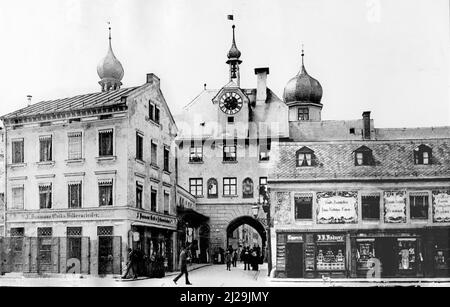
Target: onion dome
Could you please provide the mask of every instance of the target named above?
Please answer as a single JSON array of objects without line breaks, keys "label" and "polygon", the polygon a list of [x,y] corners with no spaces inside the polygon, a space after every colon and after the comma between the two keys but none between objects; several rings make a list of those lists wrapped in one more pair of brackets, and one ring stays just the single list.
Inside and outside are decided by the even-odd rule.
[{"label": "onion dome", "polygon": [[111,28],[109,28],[109,45],[108,49],[107,54],[99,63],[97,67],[97,73],[101,80],[99,83],[102,87],[102,91],[106,91],[110,90],[119,89],[122,84],[121,81],[124,75],[124,70],[122,65],[118,59],[115,56],[112,49],[111,40]]},{"label": "onion dome", "polygon": [[284,90],[283,98],[285,103],[302,102],[310,103],[321,104],[321,101],[323,92],[321,84],[315,79],[310,76],[307,72],[305,68],[303,59],[304,55],[302,50],[302,67],[300,72],[288,82]]},{"label": "onion dome", "polygon": [[232,45],[227,55],[229,61],[232,60],[237,60],[240,58],[241,54],[241,53],[238,49],[236,45],[235,38],[235,25],[232,26],[233,32],[233,36]]}]

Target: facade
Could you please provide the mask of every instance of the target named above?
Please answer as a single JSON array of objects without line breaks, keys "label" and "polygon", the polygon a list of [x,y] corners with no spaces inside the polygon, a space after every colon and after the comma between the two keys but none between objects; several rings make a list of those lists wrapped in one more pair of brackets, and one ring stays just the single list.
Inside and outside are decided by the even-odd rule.
[{"label": "facade", "polygon": [[211,252],[216,255],[228,247],[231,234],[241,225],[248,224],[255,228],[266,244],[266,227],[264,211],[260,210],[255,216],[254,209],[260,202],[259,188],[267,186],[267,179],[269,168],[271,142],[287,136],[288,130],[287,120],[288,108],[267,86],[268,67],[255,69],[257,80],[256,88],[247,89],[240,86],[240,75],[241,53],[236,46],[234,25],[232,46],[228,54],[229,76],[228,84],[219,89],[205,89],[190,103],[185,107],[182,114],[176,118],[179,134],[177,138],[178,152],[179,184],[197,198],[197,211],[209,217]]},{"label": "facade", "polygon": [[163,259],[166,270],[173,270],[175,261],[177,233],[175,157],[174,140],[177,128],[160,89],[160,80],[153,74],[147,74],[146,83],[141,86],[122,89],[123,68],[111,50],[111,36],[107,55],[97,67],[102,92],[55,100],[39,102],[2,117],[4,123],[6,174],[5,188],[7,205],[6,218],[6,237],[2,243],[2,256],[6,271],[107,274],[120,274],[127,260],[128,248],[139,249],[145,256],[156,255]]}]

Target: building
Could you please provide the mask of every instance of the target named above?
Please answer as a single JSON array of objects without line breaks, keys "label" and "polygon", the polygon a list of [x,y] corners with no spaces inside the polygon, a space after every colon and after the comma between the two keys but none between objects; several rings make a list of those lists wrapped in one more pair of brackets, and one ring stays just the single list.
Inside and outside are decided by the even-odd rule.
[{"label": "building", "polygon": [[110,32],[108,52],[97,68],[101,92],[31,104],[24,108],[3,116],[5,143],[6,178],[5,189],[7,205],[6,218],[6,238],[1,243],[3,251],[0,255],[7,271],[67,273],[120,274],[127,260],[128,248],[138,249],[148,256],[155,255],[164,260],[165,270],[172,270],[176,259],[177,249],[177,227],[175,159],[174,139],[177,132],[177,128],[160,88],[160,79],[153,74],[148,74],[144,85],[122,89],[123,67],[112,51]]},{"label": "building", "polygon": [[3,127],[0,127],[0,237],[2,237],[5,235],[4,222],[5,207],[4,200],[4,191],[5,185],[4,180],[5,176],[4,172],[5,168],[4,161],[5,163],[4,156],[4,132]]},{"label": "building", "polygon": [[271,149],[271,142],[288,136],[287,105],[267,87],[267,78],[270,68],[258,68],[254,70],[257,77],[256,88],[242,88],[240,84],[240,75],[241,53],[237,47],[235,37],[235,26],[233,25],[232,45],[228,53],[226,62],[229,67],[229,74],[227,83],[219,89],[204,89],[192,102],[188,104],[177,118],[179,133],[177,138],[178,152],[179,184],[196,197],[198,211],[209,218],[211,252],[216,255],[224,250],[230,243],[228,239],[239,226],[247,224],[256,229],[265,245],[267,224],[263,210],[256,211],[260,202],[259,187],[267,187],[267,177],[270,171]]},{"label": "building", "polygon": [[362,119],[350,121],[323,121],[320,117],[322,89],[318,81],[310,77],[302,64],[301,72],[287,84],[284,93],[284,101],[289,107],[289,139],[272,144],[272,168],[268,179],[271,201],[271,213],[274,225],[271,231],[273,276],[281,278],[320,278],[324,276],[345,278],[400,277],[449,277],[450,251],[449,241],[450,229],[450,127],[401,129],[376,129],[369,112],[364,112]]}]

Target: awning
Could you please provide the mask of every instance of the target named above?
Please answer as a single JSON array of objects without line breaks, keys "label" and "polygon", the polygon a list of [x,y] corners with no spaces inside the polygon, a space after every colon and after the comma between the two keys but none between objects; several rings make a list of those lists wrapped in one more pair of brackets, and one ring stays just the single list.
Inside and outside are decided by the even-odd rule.
[{"label": "awning", "polygon": [[209,220],[209,217],[206,216],[192,209],[188,208],[181,207],[177,207],[177,211],[178,217],[179,219],[189,223],[194,227],[198,227],[199,226],[203,223]]}]

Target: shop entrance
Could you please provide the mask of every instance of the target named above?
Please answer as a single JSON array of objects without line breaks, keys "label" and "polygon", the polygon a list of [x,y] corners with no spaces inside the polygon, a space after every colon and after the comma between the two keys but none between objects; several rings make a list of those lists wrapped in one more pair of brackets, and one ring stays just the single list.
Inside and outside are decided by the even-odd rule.
[{"label": "shop entrance", "polygon": [[114,256],[113,258],[114,253],[113,246],[113,237],[111,236],[100,236],[99,238],[98,236],[99,242],[99,266],[98,271],[99,275],[113,274],[113,262]]},{"label": "shop entrance", "polygon": [[286,262],[287,276],[289,278],[303,278],[303,243],[288,243],[286,246],[286,252],[287,264]]},{"label": "shop entrance", "polygon": [[38,240],[38,273],[41,273],[52,272],[52,237],[39,237]]},{"label": "shop entrance", "polygon": [[397,262],[396,243],[397,243],[396,238],[376,238],[376,245],[375,249],[377,252],[377,256],[381,263],[381,277],[394,277],[396,274]]}]

